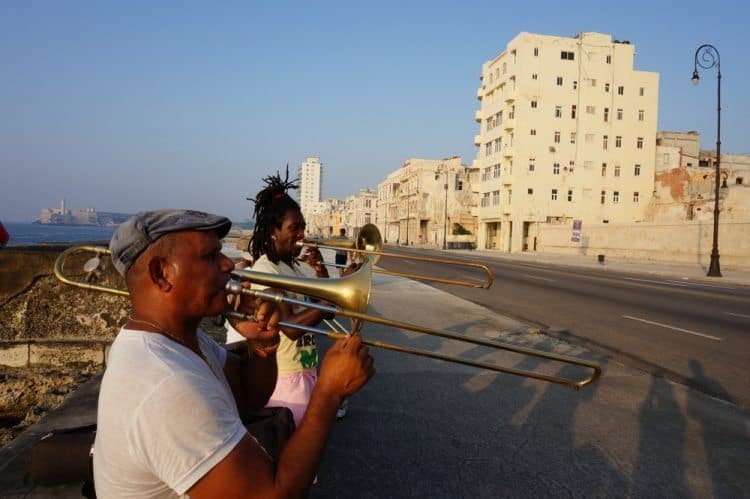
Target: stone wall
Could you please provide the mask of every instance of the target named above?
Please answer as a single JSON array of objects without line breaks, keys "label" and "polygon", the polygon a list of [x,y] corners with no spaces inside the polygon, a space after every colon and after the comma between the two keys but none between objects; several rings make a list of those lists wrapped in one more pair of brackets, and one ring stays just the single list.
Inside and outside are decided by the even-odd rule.
[{"label": "stone wall", "polygon": [[[604,224],[583,224],[580,244],[571,241],[572,225],[539,225],[538,253],[550,253],[590,255],[603,254],[607,256],[634,259],[660,261],[672,263],[709,263],[712,246],[713,222],[694,221],[668,224],[648,222],[612,225]],[[750,269],[750,221],[746,222],[729,222],[719,223],[719,247],[721,268]]]}]

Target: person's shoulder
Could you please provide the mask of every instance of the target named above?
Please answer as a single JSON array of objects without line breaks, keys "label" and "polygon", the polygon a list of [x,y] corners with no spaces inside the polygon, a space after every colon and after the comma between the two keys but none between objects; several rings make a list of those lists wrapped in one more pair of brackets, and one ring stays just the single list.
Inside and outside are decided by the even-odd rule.
[{"label": "person's shoulder", "polygon": [[270,261],[266,255],[262,255],[252,266],[252,270],[263,272],[279,273],[279,266]]}]

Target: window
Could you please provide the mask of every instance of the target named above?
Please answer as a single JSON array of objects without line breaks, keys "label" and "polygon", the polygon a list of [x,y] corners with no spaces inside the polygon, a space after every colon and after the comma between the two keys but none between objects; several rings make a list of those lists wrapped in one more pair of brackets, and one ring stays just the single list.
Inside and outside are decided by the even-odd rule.
[{"label": "window", "polygon": [[569,160],[569,164],[568,171],[573,173],[575,164],[573,160],[571,160],[570,162]]},{"label": "window", "polygon": [[619,203],[619,191],[614,191],[613,194],[613,202],[615,203]]},{"label": "window", "polygon": [[553,163],[553,174],[555,175],[559,175],[560,173],[560,164],[556,162],[557,163]]},{"label": "window", "polygon": [[633,193],[633,201],[634,203],[638,203],[639,201],[639,191],[638,193],[637,191]]},{"label": "window", "polygon": [[623,118],[623,109],[619,108],[617,110],[617,120],[622,120]]},{"label": "window", "polygon": [[535,160],[534,158],[530,158],[529,162],[528,171],[532,172],[535,171]]},{"label": "window", "polygon": [[556,79],[556,83],[558,86],[562,86],[563,84],[563,78],[560,76],[559,75]]},{"label": "window", "polygon": [[639,164],[635,164],[634,167],[634,176],[640,176],[641,170],[641,165]]},{"label": "window", "polygon": [[615,143],[615,147],[617,148],[621,148],[622,144],[622,137],[620,136],[616,136]]},{"label": "window", "polygon": [[492,205],[499,205],[500,199],[500,191],[498,190],[492,192]]},{"label": "window", "polygon": [[586,106],[586,110],[587,114],[595,114],[595,106]]},{"label": "window", "polygon": [[605,83],[605,92],[608,93],[609,93],[610,89],[610,83]]},{"label": "window", "polygon": [[555,117],[557,118],[561,118],[562,116],[562,107],[560,106],[556,106],[555,109]]},{"label": "window", "polygon": [[577,90],[578,86],[578,83],[576,79],[574,82],[573,80],[573,90]]},{"label": "window", "polygon": [[608,149],[608,137],[609,136],[605,135],[603,137],[603,149]]},{"label": "window", "polygon": [[577,107],[576,105],[572,105],[571,108],[571,118],[574,119],[576,118],[576,113]]},{"label": "window", "polygon": [[527,188],[527,194],[529,195],[533,195],[533,188]]},{"label": "window", "polygon": [[639,110],[638,113],[638,120],[640,121],[644,121],[645,113],[645,111],[643,110]]},{"label": "window", "polygon": [[604,177],[606,176],[607,166],[607,164],[606,163],[602,163],[601,172],[601,176]]},{"label": "window", "polygon": [[596,79],[592,79],[594,78],[590,79],[589,78],[589,83],[590,87],[595,87],[596,85]]},{"label": "window", "polygon": [[570,51],[561,51],[561,59],[564,60],[574,60],[574,52]]},{"label": "window", "polygon": [[624,95],[624,86],[618,86],[618,90],[617,91],[618,95]]},{"label": "window", "polygon": [[539,56],[539,49],[538,47],[534,47],[533,52],[534,57]]},{"label": "window", "polygon": [[644,96],[645,94],[645,89],[644,87],[640,87],[639,92],[639,96]]},{"label": "window", "polygon": [[493,167],[493,178],[499,178],[501,175],[501,165],[499,164],[495,164]]},{"label": "window", "polygon": [[498,138],[493,141],[494,145],[494,152],[500,152],[502,145],[502,138]]},{"label": "window", "polygon": [[492,153],[492,144],[493,143],[489,142],[485,144],[485,155],[488,156]]},{"label": "window", "polygon": [[510,204],[511,204],[512,200],[512,189],[508,189],[507,192],[507,203]]},{"label": "window", "polygon": [[504,62],[502,65],[502,74],[505,75],[507,70],[507,63]]},{"label": "window", "polygon": [[561,132],[557,131],[555,132],[554,133],[554,142],[556,143],[560,143],[560,133]]},{"label": "window", "polygon": [[555,201],[556,199],[557,201],[557,195],[558,193],[557,189],[552,189],[551,194],[551,200]]},{"label": "window", "polygon": [[[670,157],[669,153],[664,153],[663,156],[663,163],[664,165],[668,165],[670,162]],[[708,166],[707,164],[705,165],[700,165],[699,163],[699,166]]]},{"label": "window", "polygon": [[514,119],[515,107],[516,106],[511,106],[511,108],[508,114],[508,119]]},{"label": "window", "polygon": [[463,190],[463,181],[461,180],[460,179],[457,183],[456,190],[460,191]]},{"label": "window", "polygon": [[609,114],[609,108],[604,108],[604,114],[603,116],[604,122],[608,122]]},{"label": "window", "polygon": [[575,144],[576,142],[576,132],[571,132],[570,135],[570,142],[571,144]]},{"label": "window", "polygon": [[533,73],[531,76],[532,80],[536,80],[538,79],[538,75],[537,73]]},{"label": "window", "polygon": [[601,193],[601,198],[600,202],[601,204],[605,204],[606,196],[606,190],[602,190]]},{"label": "window", "polygon": [[484,207],[489,206],[490,194],[490,193],[486,192],[488,193],[483,193],[481,201],[481,206]]},{"label": "window", "polygon": [[742,177],[737,177],[736,180],[736,184],[738,185],[742,185],[743,183],[744,178]]},{"label": "window", "polygon": [[611,64],[611,59],[612,61],[611,55],[606,55],[606,62],[607,64]]},{"label": "window", "polygon": [[491,167],[485,167],[483,170],[482,176],[482,180],[485,181],[490,179],[491,177]]},{"label": "window", "polygon": [[530,129],[530,135],[535,136],[536,136],[536,129]]},{"label": "window", "polygon": [[536,100],[533,100],[530,102],[531,108],[537,108],[537,104],[538,105]]},{"label": "window", "polygon": [[643,139],[642,137],[638,137],[637,140],[637,148],[639,149],[643,149]]},{"label": "window", "polygon": [[573,200],[573,191],[569,189],[568,192],[567,196],[568,202],[572,202]]},{"label": "window", "polygon": [[619,177],[620,175],[621,169],[620,165],[615,165],[614,168],[614,175],[615,177]]}]

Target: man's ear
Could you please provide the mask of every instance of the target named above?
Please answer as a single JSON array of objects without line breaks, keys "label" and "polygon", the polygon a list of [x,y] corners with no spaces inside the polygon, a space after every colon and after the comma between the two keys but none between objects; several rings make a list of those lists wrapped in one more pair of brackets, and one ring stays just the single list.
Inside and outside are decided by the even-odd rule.
[{"label": "man's ear", "polygon": [[163,292],[169,292],[172,288],[171,279],[172,267],[166,259],[158,256],[153,256],[148,263],[148,271],[150,280]]}]

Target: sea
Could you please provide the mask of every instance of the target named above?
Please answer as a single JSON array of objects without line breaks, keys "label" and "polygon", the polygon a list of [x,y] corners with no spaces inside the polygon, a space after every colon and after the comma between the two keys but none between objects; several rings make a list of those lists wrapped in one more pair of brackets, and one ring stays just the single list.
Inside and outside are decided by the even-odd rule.
[{"label": "sea", "polygon": [[115,231],[115,227],[60,225],[39,224],[19,222],[2,222],[10,236],[7,246],[14,246],[44,243],[80,242],[109,241]]}]

